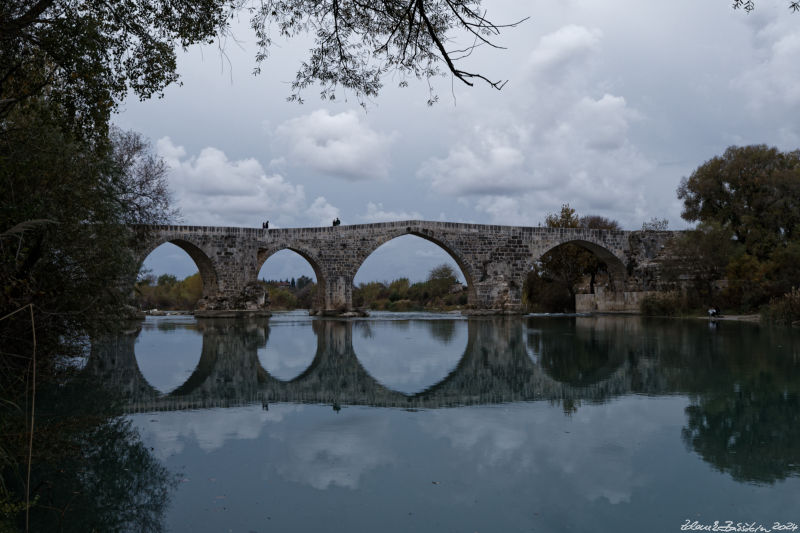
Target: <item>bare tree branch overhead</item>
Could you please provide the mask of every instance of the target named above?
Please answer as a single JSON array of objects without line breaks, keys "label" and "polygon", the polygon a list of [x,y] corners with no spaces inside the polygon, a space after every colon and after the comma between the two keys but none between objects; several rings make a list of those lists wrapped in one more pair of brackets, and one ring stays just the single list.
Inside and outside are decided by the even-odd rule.
[{"label": "bare tree branch overhead", "polygon": [[384,75],[391,72],[422,79],[449,72],[470,87],[477,78],[498,89],[506,82],[502,80],[493,81],[483,74],[462,69],[455,64],[467,57],[472,50],[483,45],[501,48],[490,40],[499,35],[501,30],[518,25],[522,20],[506,24],[497,24],[486,18],[478,0],[385,0],[381,2],[363,2],[356,0],[263,0],[258,7],[252,9],[252,24],[257,33],[259,46],[257,72],[268,55],[274,33],[288,38],[305,32],[314,35],[315,42],[309,56],[302,64],[292,85],[292,100],[300,100],[300,92],[311,85],[319,83],[322,98],[334,98],[338,88],[351,90],[360,96],[372,97],[379,93]]},{"label": "bare tree branch overhead", "polygon": [[76,120],[86,126],[106,123],[109,115],[131,91],[143,99],[160,95],[165,87],[178,80],[175,48],[218,41],[231,34],[232,18],[242,11],[248,13],[257,37],[256,72],[261,72],[275,36],[292,37],[302,34],[312,34],[315,44],[299,67],[291,89],[290,100],[302,101],[300,93],[310,85],[319,84],[322,98],[335,98],[338,90],[352,91],[360,98],[377,96],[386,74],[399,74],[403,86],[407,77],[426,79],[448,72],[469,86],[479,79],[498,89],[506,82],[459,66],[478,46],[500,47],[492,41],[504,29],[520,23],[498,24],[488,19],[479,0],[384,0],[373,2],[358,0],[196,0],[117,2],[106,0],[23,0],[0,5],[0,117],[22,102],[47,92],[48,97],[75,111]]}]

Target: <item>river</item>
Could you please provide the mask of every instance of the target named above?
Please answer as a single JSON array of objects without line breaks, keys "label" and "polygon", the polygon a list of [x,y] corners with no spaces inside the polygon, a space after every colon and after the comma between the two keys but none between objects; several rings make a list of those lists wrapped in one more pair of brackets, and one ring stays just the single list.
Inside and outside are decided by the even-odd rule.
[{"label": "river", "polygon": [[130,431],[125,438],[139,439],[134,459],[108,462],[122,473],[95,468],[97,479],[128,479],[138,506],[120,505],[130,516],[114,524],[138,523],[142,529],[201,532],[334,531],[359,532],[678,531],[726,522],[790,528],[800,519],[800,337],[796,332],[747,324],[612,316],[572,317],[547,316],[467,318],[449,314],[376,314],[360,320],[317,319],[297,311],[257,320],[195,319],[191,317],[151,317],[115,341],[95,346],[82,373],[114,394]]}]

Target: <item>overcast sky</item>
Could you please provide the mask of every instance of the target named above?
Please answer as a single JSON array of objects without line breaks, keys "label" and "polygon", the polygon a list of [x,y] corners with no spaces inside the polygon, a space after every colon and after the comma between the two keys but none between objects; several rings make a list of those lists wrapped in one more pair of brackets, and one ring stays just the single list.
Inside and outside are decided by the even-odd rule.
[{"label": "overcast sky", "polygon": [[[429,108],[427,83],[411,79],[408,88],[398,88],[399,79],[388,77],[381,95],[362,109],[354,96],[321,102],[314,89],[306,91],[304,105],[286,102],[295,71],[309,46],[309,40],[278,41],[260,76],[253,76],[255,46],[245,16],[235,28],[236,40],[224,44],[224,56],[216,46],[195,47],[178,54],[182,85],[170,87],[161,100],[126,102],[116,124],[145,133],[171,168],[170,183],[185,224],[259,227],[268,218],[272,227],[328,225],[337,216],[346,224],[415,219],[536,226],[567,202],[581,214],[598,214],[618,220],[624,229],[637,229],[651,217],[668,218],[671,229],[685,228],[675,191],[681,178],[728,146],[762,143],[788,150],[800,147],[800,14],[790,13],[787,0],[760,0],[752,14],[733,10],[729,0],[643,2],[639,0],[575,1],[491,0],[483,4],[497,24],[531,17],[496,40],[505,50],[480,49],[462,67],[508,83],[501,92],[478,84],[473,89],[448,76],[433,82],[441,101]],[[423,278],[439,250],[419,238],[417,247],[398,241],[392,261],[372,257],[357,278],[392,279],[404,268]],[[194,268],[187,255],[161,247],[147,262],[152,269],[186,275]],[[286,262],[274,272],[295,273],[296,263]],[[412,266],[427,256],[425,266]]]}]

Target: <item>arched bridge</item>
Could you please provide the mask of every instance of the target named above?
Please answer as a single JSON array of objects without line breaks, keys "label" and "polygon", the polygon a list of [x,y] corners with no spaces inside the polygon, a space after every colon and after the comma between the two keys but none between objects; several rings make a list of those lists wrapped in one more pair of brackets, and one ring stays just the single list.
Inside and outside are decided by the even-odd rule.
[{"label": "arched bridge", "polygon": [[195,262],[203,280],[203,297],[197,309],[213,312],[232,310],[259,310],[267,307],[257,279],[260,268],[271,255],[286,248],[298,253],[310,263],[317,277],[318,289],[315,310],[322,313],[335,314],[352,310],[353,279],[365,259],[381,245],[402,235],[415,235],[434,243],[447,252],[459,266],[466,280],[468,293],[468,307],[473,310],[506,313],[518,312],[521,307],[522,286],[526,276],[542,255],[563,244],[573,243],[588,249],[607,265],[614,293],[648,291],[653,277],[645,272],[655,262],[674,232],[614,231],[610,230],[503,226],[412,220],[405,221],[343,226],[278,229],[231,227],[148,225],[133,226],[134,236],[133,248],[140,263],[159,245],[170,242],[184,249]]}]

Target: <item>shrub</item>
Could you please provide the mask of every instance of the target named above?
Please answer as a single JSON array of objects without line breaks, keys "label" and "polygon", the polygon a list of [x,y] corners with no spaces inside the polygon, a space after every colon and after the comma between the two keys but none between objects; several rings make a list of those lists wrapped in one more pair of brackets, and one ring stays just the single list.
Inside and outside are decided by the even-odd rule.
[{"label": "shrub", "polygon": [[761,313],[763,320],[774,323],[786,325],[800,323],[800,289],[794,287],[790,292],[780,297],[771,299],[768,305],[763,308]]},{"label": "shrub", "polygon": [[672,292],[643,297],[640,303],[640,311],[643,315],[650,316],[674,316],[680,314],[685,308],[683,299],[678,293]]}]

